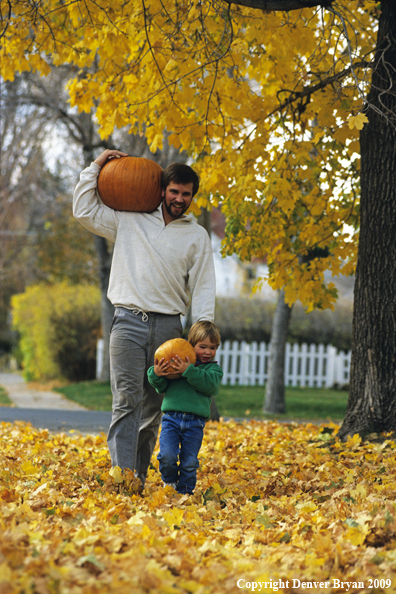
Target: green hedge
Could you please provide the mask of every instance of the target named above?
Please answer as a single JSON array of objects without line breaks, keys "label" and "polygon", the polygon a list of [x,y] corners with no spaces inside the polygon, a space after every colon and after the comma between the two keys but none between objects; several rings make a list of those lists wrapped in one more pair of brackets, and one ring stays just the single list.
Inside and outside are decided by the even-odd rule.
[{"label": "green hedge", "polygon": [[72,381],[81,381],[95,378],[96,345],[100,330],[100,290],[96,287],[85,285],[71,285],[64,282],[53,285],[32,285],[22,294],[14,295],[12,299],[12,312],[14,328],[18,331],[20,339],[19,345],[22,356],[22,363],[24,375],[27,380],[66,379]]},{"label": "green hedge", "polygon": [[[292,342],[312,344],[330,344],[341,350],[349,350],[351,346],[352,324],[352,302],[348,300],[338,300],[334,310],[316,310],[307,314],[300,303],[296,303],[293,307],[289,330],[288,341]],[[229,340],[245,341],[249,343],[255,341],[268,343],[270,339],[272,322],[277,302],[251,298],[218,298],[216,302],[216,322],[221,329],[222,341]]]}]

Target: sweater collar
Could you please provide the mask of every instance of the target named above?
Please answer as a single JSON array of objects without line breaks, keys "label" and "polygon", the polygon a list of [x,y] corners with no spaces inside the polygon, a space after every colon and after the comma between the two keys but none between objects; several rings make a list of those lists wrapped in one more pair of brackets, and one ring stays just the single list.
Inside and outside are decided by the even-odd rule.
[{"label": "sweater collar", "polygon": [[205,363],[199,360],[197,360],[195,364],[195,366],[201,365],[205,365],[211,363],[217,363],[217,361],[213,360],[212,360],[207,363]]}]

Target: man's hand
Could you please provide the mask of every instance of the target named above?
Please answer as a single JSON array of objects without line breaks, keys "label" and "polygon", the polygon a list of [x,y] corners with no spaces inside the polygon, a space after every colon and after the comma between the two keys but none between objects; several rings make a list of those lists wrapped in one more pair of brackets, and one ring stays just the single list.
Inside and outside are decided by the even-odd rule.
[{"label": "man's hand", "polygon": [[97,157],[94,162],[100,167],[101,167],[109,160],[116,158],[124,157],[128,156],[128,154],[124,152],[115,149],[111,150],[110,149],[106,149],[102,154]]}]

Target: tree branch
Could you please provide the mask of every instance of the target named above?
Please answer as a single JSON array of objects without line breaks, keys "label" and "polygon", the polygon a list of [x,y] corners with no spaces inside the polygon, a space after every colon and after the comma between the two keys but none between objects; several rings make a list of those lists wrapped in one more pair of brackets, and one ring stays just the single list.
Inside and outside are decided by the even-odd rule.
[{"label": "tree branch", "polygon": [[[5,36],[10,20],[12,12],[12,9],[11,2],[8,0],[7,5],[8,3],[8,14],[6,18],[4,19],[6,22],[5,26],[3,30],[0,34],[0,39],[4,36]],[[3,16],[0,12],[1,22],[3,22]]]},{"label": "tree branch", "polygon": [[316,92],[323,89],[332,83],[337,82],[354,73],[354,68],[372,68],[372,63],[362,60],[346,68],[342,71],[323,79],[318,83],[306,86],[300,91],[293,91],[285,89],[279,89],[278,94],[289,92],[291,96],[282,103],[272,112],[268,115],[271,115],[282,110],[294,102],[309,97]]},{"label": "tree branch", "polygon": [[255,9],[260,9],[264,11],[283,11],[300,10],[304,8],[323,7],[325,8],[331,6],[333,0],[223,0],[228,4],[233,4],[241,6],[244,6]]},{"label": "tree branch", "polygon": [[[309,102],[311,95],[317,92],[336,82],[338,82],[348,76],[352,73],[353,68],[372,68],[374,64],[363,60],[352,65],[340,72],[323,79],[318,83],[307,86],[300,91],[296,91],[285,89],[280,89],[277,94],[278,98],[281,93],[289,93],[289,97],[281,103],[272,111],[266,114],[264,118],[265,120],[277,114],[279,114],[284,110],[297,102],[305,99]],[[256,132],[257,128],[257,122],[240,144],[236,148],[236,150],[240,150],[248,139]]]}]

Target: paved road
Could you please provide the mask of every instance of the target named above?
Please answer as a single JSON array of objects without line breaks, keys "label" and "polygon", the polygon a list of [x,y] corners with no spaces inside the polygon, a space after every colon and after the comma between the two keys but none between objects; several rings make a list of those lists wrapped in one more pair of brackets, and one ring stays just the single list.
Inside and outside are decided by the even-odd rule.
[{"label": "paved road", "polygon": [[111,412],[91,411],[73,411],[46,409],[13,408],[0,406],[0,422],[9,422],[22,421],[29,422],[38,429],[46,428],[51,431],[58,431],[67,432],[71,430],[75,430],[84,433],[96,433],[107,432],[110,422],[111,416]]},{"label": "paved road", "polygon": [[0,422],[8,422],[21,421],[30,422],[35,428],[46,428],[52,431],[67,431],[74,430],[86,433],[94,433],[107,432],[110,422],[111,412],[91,411],[67,399],[62,395],[54,392],[34,389],[30,387],[18,373],[0,373],[0,384],[5,390],[15,406],[14,407],[0,406]]}]

